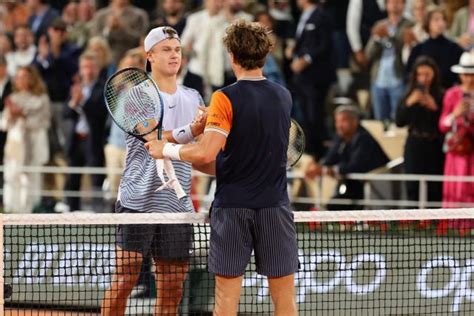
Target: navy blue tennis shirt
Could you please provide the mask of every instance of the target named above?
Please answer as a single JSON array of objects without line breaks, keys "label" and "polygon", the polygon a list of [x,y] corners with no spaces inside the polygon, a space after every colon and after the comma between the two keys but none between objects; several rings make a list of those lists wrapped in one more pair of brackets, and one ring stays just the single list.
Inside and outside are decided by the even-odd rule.
[{"label": "navy blue tennis shirt", "polygon": [[211,102],[205,131],[217,131],[227,137],[226,145],[218,155],[216,159],[216,171],[217,187],[213,207],[263,208],[279,206],[289,204],[286,171],[291,109],[292,105],[291,95],[286,88],[265,79],[254,80],[248,79],[242,79],[237,82],[214,93]]}]

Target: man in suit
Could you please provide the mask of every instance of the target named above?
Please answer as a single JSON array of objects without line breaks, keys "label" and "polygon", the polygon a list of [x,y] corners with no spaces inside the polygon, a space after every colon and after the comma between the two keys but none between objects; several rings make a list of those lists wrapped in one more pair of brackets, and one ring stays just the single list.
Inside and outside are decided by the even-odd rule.
[{"label": "man in suit", "polygon": [[[69,166],[80,166],[103,167],[105,163],[104,150],[105,142],[107,111],[103,96],[103,91],[104,83],[99,80],[99,69],[97,60],[95,55],[90,53],[85,53],[80,57],[79,66],[79,81],[74,83],[71,88],[70,97],[64,112],[64,118],[71,121],[72,128],[68,133],[66,141],[66,156]],[[74,191],[80,191],[80,185],[81,175],[77,174],[69,174],[66,181],[65,190]],[[67,197],[66,202],[72,211],[80,209],[80,199],[76,197]],[[92,175],[92,185],[95,190],[99,190],[104,179],[103,175]]]},{"label": "man in suit", "polygon": [[[2,55],[0,55],[0,113],[4,114],[3,113],[5,101],[8,96],[12,91],[12,84],[8,76],[7,71],[7,63],[5,57]],[[0,164],[3,165],[4,149],[6,138],[7,133],[3,131],[0,131]],[[3,174],[0,173],[0,187],[3,187]],[[0,195],[0,201],[4,201],[3,200]]]},{"label": "man in suit", "polygon": [[60,16],[59,12],[53,8],[52,9],[48,3],[48,0],[27,0],[26,4],[31,13],[31,15],[28,20],[28,25],[34,34],[35,38],[36,45],[41,37],[46,35],[49,27],[53,20]]},{"label": "man in suit", "polygon": [[[333,144],[323,159],[321,164],[313,160],[308,166],[305,172],[306,177],[311,178],[325,174],[340,179],[335,192],[333,199],[349,199],[358,200],[363,199],[364,195],[363,190],[363,182],[355,180],[345,180],[341,178],[346,174],[353,173],[364,173],[385,165],[389,160],[385,153],[375,139],[360,125],[358,108],[352,105],[342,105],[335,109],[335,119],[336,135],[333,141]],[[361,208],[361,206],[328,204],[326,209],[335,210]]]},{"label": "man in suit", "polygon": [[326,136],[325,113],[325,101],[330,85],[335,81],[335,66],[332,57],[332,22],[330,16],[319,3],[319,0],[298,0],[298,5],[303,11],[297,26],[296,35],[296,42],[293,51],[293,58],[291,64],[291,69],[293,73],[293,83],[298,103],[304,115],[303,127],[307,136],[307,152],[319,158],[324,154],[323,142]]}]

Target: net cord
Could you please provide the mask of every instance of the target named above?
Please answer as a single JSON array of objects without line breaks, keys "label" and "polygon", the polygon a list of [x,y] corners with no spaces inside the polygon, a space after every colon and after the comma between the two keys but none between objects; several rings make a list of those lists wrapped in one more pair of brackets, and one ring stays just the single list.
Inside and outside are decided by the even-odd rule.
[{"label": "net cord", "polygon": [[[45,225],[107,225],[130,224],[174,224],[191,223],[196,224],[209,222],[208,214],[204,212],[198,213],[148,213],[138,214],[122,213],[118,214],[108,213],[101,214],[74,212],[76,213],[53,214],[6,214],[0,215],[0,221],[2,226]],[[402,210],[398,209],[392,210],[346,211],[314,211],[294,212],[294,218],[295,222],[327,222],[350,221],[388,221],[411,220],[464,219],[474,219],[474,208],[459,208],[457,209],[418,209]]]}]

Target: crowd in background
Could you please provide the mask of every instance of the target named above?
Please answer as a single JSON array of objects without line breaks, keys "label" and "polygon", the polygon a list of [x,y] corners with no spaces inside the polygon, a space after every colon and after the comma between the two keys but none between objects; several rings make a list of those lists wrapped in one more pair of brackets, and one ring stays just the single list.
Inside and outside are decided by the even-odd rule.
[{"label": "crowd in background", "polygon": [[[366,172],[387,162],[387,158],[359,123],[361,117],[409,128],[404,151],[405,173],[443,175],[474,175],[474,53],[469,52],[474,48],[474,1],[385,0],[178,0],[143,1],[117,0],[104,1],[96,0],[57,1],[37,0],[4,0],[0,6],[0,157],[5,167],[3,178],[3,206],[6,212],[30,212],[42,202],[38,194],[44,180],[36,174],[20,172],[20,166],[58,165],[61,159],[69,166],[122,167],[125,154],[124,134],[108,117],[103,98],[104,81],[118,69],[131,66],[144,67],[143,37],[153,27],[167,25],[174,27],[180,35],[184,55],[180,78],[182,84],[198,90],[206,101],[212,92],[236,81],[222,41],[226,26],[239,18],[259,22],[271,30],[274,47],[264,66],[265,77],[289,88],[294,98],[293,117],[302,124],[307,139],[306,150],[314,159],[305,174],[310,178],[324,174],[335,176],[356,172]],[[429,183],[428,201],[443,201],[443,206],[452,207],[460,203],[474,203],[474,182]],[[81,187],[81,175],[68,175],[62,189],[77,192]],[[79,197],[69,197],[64,201],[70,210],[82,209]],[[410,201],[419,199],[418,185],[408,183],[407,194]],[[354,194],[349,198],[361,198],[361,184],[354,183],[344,190]],[[91,180],[92,189],[101,191],[105,176],[94,175]],[[116,190],[120,178],[111,172],[106,181],[111,191]],[[335,97],[345,97],[346,105],[333,114]]]}]

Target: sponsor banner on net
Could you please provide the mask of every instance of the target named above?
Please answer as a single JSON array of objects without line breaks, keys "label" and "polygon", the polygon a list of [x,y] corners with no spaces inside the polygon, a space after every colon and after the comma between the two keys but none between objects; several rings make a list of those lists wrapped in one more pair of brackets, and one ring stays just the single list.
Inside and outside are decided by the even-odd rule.
[{"label": "sponsor banner on net", "polygon": [[[305,237],[299,253],[300,269],[295,276],[298,306],[302,311],[315,309],[323,311],[338,310],[343,306],[346,311],[355,310],[376,313],[407,313],[415,311],[421,313],[432,311],[455,314],[464,311],[474,309],[474,283],[471,279],[474,271],[474,258],[469,257],[473,254],[469,241],[461,238],[450,238],[449,242],[439,237],[412,237],[394,238],[382,235],[365,238],[362,234],[318,233],[318,237],[310,241]],[[24,242],[13,249],[9,245],[5,249],[5,282],[13,285],[12,301],[28,300],[27,296],[19,294],[31,292],[36,300],[46,300],[44,304],[61,301],[64,293],[68,293],[64,303],[98,306],[105,290],[109,287],[115,263],[115,244],[110,239],[106,241],[99,238],[93,242],[84,243],[72,242],[63,237],[45,238],[38,239],[24,238]],[[271,308],[267,278],[248,271],[243,282],[244,290],[253,297],[252,302]],[[204,270],[201,259],[199,264],[191,265],[191,270],[200,270],[202,277],[210,277]],[[213,293],[206,289],[193,288],[192,283],[190,294],[204,292]],[[207,309],[212,309],[212,297],[209,297]],[[88,294],[86,298],[79,296],[86,290]],[[61,231],[67,235],[73,232]],[[250,270],[255,270],[252,263]],[[252,307],[246,306],[247,311]]]}]

